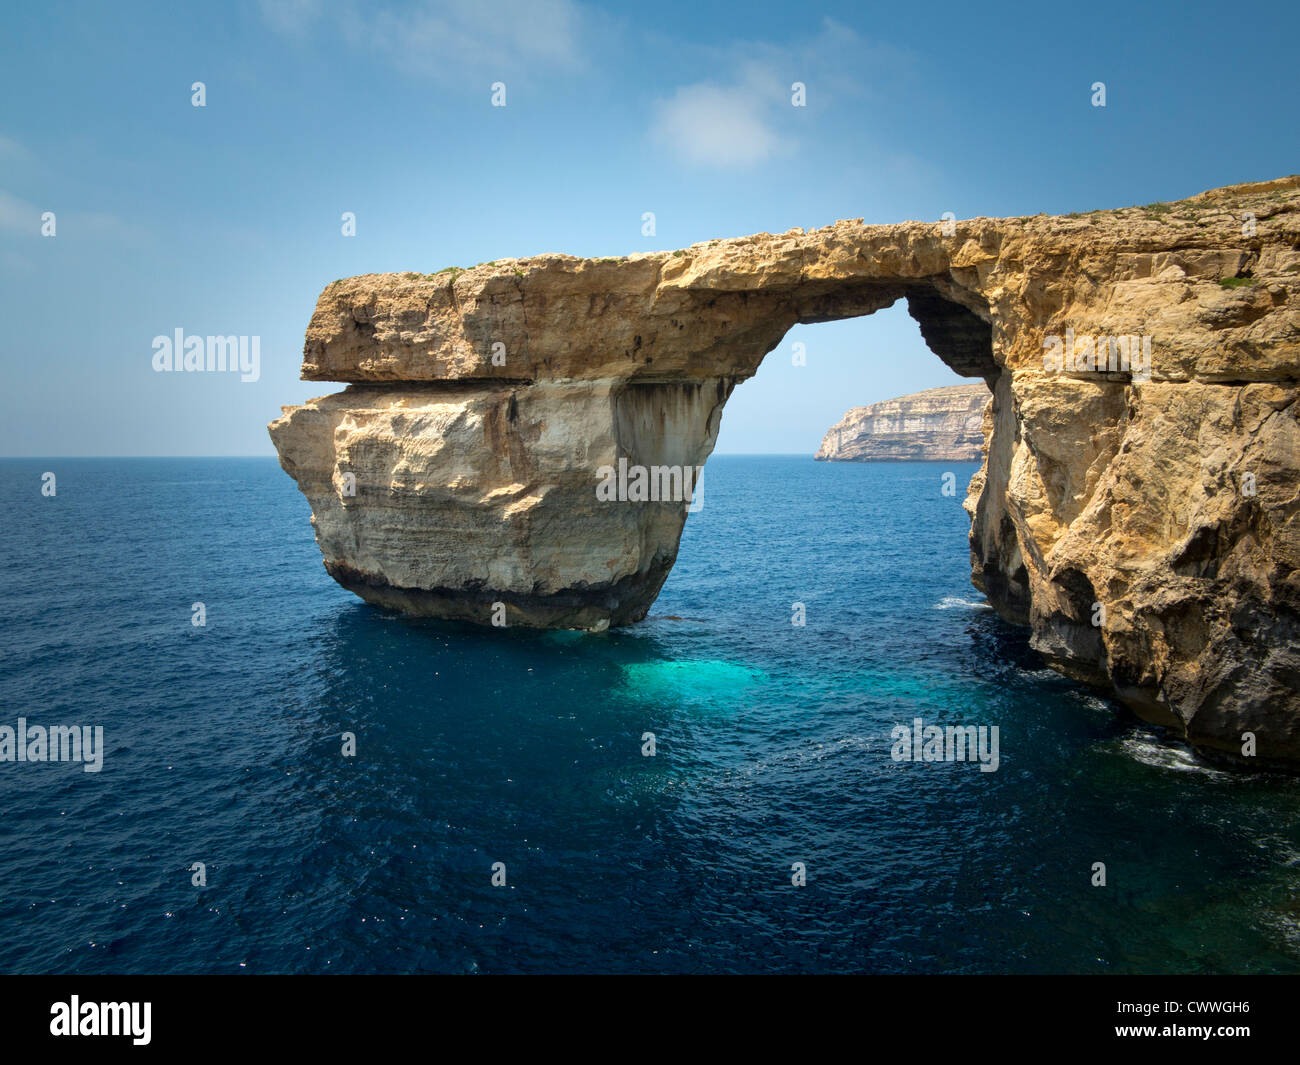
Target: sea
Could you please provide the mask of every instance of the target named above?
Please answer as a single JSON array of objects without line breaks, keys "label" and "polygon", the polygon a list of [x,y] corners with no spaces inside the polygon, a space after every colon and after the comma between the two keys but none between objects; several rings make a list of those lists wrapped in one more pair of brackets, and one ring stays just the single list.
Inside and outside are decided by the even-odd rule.
[{"label": "sea", "polygon": [[[835,464],[800,456],[715,456],[706,464],[702,507],[688,518],[677,563],[645,622],[597,634],[484,628],[403,617],[363,604],[325,575],[304,498],[273,459],[49,459],[0,462],[4,551],[0,555],[0,728],[101,727],[101,762],[0,760],[0,972],[29,973],[1300,973],[1300,780],[1216,769],[1104,696],[1045,669],[1021,629],[1000,620],[970,583],[964,491],[973,463]],[[997,760],[908,760],[897,730],[917,724],[997,729]]]}]

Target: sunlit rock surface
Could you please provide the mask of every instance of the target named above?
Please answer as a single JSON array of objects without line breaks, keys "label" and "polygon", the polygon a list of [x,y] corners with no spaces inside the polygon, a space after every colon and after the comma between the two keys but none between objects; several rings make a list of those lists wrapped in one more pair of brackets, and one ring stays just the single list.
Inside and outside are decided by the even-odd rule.
[{"label": "sunlit rock surface", "polygon": [[981,459],[984,439],[983,413],[991,398],[989,388],[982,384],[941,387],[851,409],[827,431],[814,458],[821,461],[974,461]]},{"label": "sunlit rock surface", "polygon": [[1297,524],[1300,345],[1300,177],[1214,190],[1183,201],[1088,214],[870,226],[847,220],[821,229],[711,241],[682,250],[594,261],[553,254],[436,273],[368,275],[335,282],[323,291],[307,331],[303,377],[353,383],[346,391],[287,410],[270,428],[283,465],[307,496],[327,569],[366,600],[416,613],[489,623],[499,608],[511,624],[600,628],[643,618],[675,559],[686,510],[683,500],[601,502],[595,492],[603,465],[701,466],[713,448],[725,400],[794,324],[857,317],[904,299],[930,348],[960,375],[981,379],[993,397],[984,415],[985,461],[970,485],[972,579],[1002,616],[1031,627],[1034,644],[1058,670],[1111,691],[1145,718],[1186,735],[1200,750],[1256,764],[1300,766],[1300,529]]}]

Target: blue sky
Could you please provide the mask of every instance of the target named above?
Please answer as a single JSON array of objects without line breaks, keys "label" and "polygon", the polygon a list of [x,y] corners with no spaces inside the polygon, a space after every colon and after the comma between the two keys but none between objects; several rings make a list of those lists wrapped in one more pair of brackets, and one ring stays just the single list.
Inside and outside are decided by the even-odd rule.
[{"label": "blue sky", "polygon": [[[675,3],[599,5],[560,0],[334,3],[8,5],[0,38],[0,288],[5,304],[0,456],[272,454],[264,425],[285,405],[335,388],[297,381],[303,332],[321,287],[336,278],[365,272],[419,270],[553,251],[602,256],[680,247],[699,240],[863,217],[870,222],[1078,211],[1178,198],[1215,186],[1296,172],[1298,6],[1292,3],[1158,5]],[[796,328],[725,410],[718,452],[810,452],[847,407],[958,380],[926,349],[902,304],[863,320]],[[179,328],[189,333],[261,336],[261,378],[153,372],[151,339]],[[790,106],[792,82],[807,84],[807,107]],[[491,107],[491,84],[506,83],[507,107]],[[806,343],[808,366],[790,366],[793,342]],[[1092,82],[1106,82],[1107,107],[1092,107]],[[340,234],[342,212],[356,214],[356,237]],[[56,236],[40,235],[44,211],[56,213]],[[193,82],[205,82],[206,107],[191,106]],[[640,233],[645,211],[656,214],[655,237]]]}]

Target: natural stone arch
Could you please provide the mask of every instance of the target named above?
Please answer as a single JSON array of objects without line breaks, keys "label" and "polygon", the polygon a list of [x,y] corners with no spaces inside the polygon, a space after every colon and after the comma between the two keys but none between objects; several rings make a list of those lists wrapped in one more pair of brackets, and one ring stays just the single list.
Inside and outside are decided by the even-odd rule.
[{"label": "natural stone arch", "polygon": [[[1256,763],[1300,763],[1298,457],[1300,179],[1218,189],[1157,211],[1133,208],[1074,218],[979,219],[951,224],[841,222],[819,230],[712,241],[677,252],[594,260],[547,255],[431,274],[368,275],[333,283],[322,293],[306,335],[304,378],[352,382],[345,391],[287,411],[270,428],[282,462],[311,502],[318,541],[332,576],[367,600],[406,611],[487,623],[500,602],[511,624],[600,628],[643,618],[674,561],[685,515],[679,502],[603,504],[595,498],[596,470],[622,459],[636,466],[702,466],[713,446],[725,400],[795,324],[862,316],[904,298],[928,345],[960,375],[984,378],[993,393],[986,418],[986,459],[970,488],[972,578],[1004,617],[1031,626],[1034,645],[1062,672],[1109,688],[1147,719],[1176,728],[1203,749],[1239,757],[1243,731],[1258,735]],[[1081,335],[1156,337],[1150,380],[1117,367],[1045,367],[1045,337]],[[345,494],[343,473],[355,475],[356,495]]]}]

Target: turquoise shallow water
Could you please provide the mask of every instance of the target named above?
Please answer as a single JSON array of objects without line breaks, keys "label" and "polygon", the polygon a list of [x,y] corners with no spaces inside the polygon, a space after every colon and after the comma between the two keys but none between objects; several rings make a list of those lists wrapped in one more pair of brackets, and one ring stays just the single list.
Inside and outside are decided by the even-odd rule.
[{"label": "turquoise shallow water", "polygon": [[[404,620],[362,605],[323,574],[302,496],[272,460],[55,460],[0,462],[8,548],[0,562],[0,723],[103,724],[107,755],[99,775],[68,764],[0,764],[0,970],[21,972],[650,971],[1300,972],[1300,781],[1210,770],[1103,699],[1042,669],[1020,632],[998,621],[969,584],[965,513],[939,490],[943,464],[824,465],[805,458],[717,456],[708,462],[704,509],[689,518],[679,561],[647,623],[603,634],[504,632]],[[889,729],[913,720],[1000,727],[1000,768],[893,762]],[[57,472],[58,497],[41,497],[40,474]],[[340,756],[342,732],[357,734],[357,758]],[[207,887],[191,886],[192,862],[207,863]],[[208,626],[190,625],[192,602],[206,603]],[[1091,887],[1092,863],[1106,863],[1108,886]],[[791,886],[791,863],[806,863],[807,886]],[[505,862],[507,886],[491,886],[492,863]],[[792,602],[805,603],[807,626],[791,626]],[[640,754],[645,731],[656,733],[657,755]],[[974,467],[952,465],[963,485]]]}]

